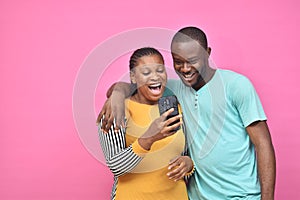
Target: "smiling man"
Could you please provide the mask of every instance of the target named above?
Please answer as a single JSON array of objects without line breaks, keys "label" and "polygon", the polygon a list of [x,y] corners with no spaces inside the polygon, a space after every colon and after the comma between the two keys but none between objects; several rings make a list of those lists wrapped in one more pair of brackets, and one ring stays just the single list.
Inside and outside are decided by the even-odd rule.
[{"label": "smiling man", "polygon": [[210,67],[208,60],[212,48],[208,47],[206,33],[195,27],[186,27],[177,32],[173,38],[171,48],[174,68],[181,80],[170,80],[167,85],[176,95],[182,106],[190,155],[195,164],[196,172],[189,181],[189,198],[193,200],[202,199],[274,199],[275,171],[275,155],[264,112],[258,96],[250,81],[244,76],[228,70],[214,69]]},{"label": "smiling man", "polygon": [[[166,86],[176,94],[182,108],[189,153],[195,165],[195,172],[189,180],[188,191],[190,200],[220,200],[229,199],[274,200],[274,194],[276,167],[275,154],[264,111],[258,96],[251,82],[244,76],[232,71],[212,68],[209,64],[211,49],[208,45],[205,33],[197,27],[185,27],[177,32],[172,40],[171,48],[174,68],[181,80],[169,80]],[[113,109],[113,113],[122,113],[120,106],[106,104]],[[127,91],[125,84],[115,88],[116,93]],[[110,103],[115,104],[120,101],[123,95],[114,95],[116,99],[110,100]],[[104,108],[99,116],[110,111]],[[110,117],[108,124],[114,119]],[[113,116],[111,113],[106,116]]]}]

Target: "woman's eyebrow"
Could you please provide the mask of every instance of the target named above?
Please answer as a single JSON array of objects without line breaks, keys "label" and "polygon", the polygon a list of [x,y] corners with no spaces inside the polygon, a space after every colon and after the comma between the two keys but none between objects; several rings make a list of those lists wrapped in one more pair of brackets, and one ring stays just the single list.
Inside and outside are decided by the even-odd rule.
[{"label": "woman's eyebrow", "polygon": [[152,63],[151,64],[147,64],[140,66],[142,67],[140,68],[147,69],[151,68],[151,66],[166,66],[164,64],[156,63]]}]

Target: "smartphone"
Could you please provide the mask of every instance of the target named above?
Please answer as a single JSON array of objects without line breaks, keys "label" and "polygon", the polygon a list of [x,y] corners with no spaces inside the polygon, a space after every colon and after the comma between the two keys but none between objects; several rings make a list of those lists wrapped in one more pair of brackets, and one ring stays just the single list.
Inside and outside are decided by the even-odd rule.
[{"label": "smartphone", "polygon": [[[171,96],[165,96],[161,97],[158,101],[160,115],[161,115],[168,110],[172,108],[174,108],[174,111],[169,115],[168,115],[166,120],[177,115],[179,115],[178,102],[177,97],[173,95]],[[170,124],[169,126],[170,126],[174,124],[179,122],[181,120],[176,120],[176,121]],[[173,130],[176,131],[180,129],[180,126]]]}]

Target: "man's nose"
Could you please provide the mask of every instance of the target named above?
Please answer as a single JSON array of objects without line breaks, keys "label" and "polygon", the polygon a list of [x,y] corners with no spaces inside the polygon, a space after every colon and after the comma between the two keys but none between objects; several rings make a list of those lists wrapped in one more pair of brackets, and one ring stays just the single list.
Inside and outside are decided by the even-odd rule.
[{"label": "man's nose", "polygon": [[191,67],[189,63],[188,62],[184,62],[182,67],[181,70],[181,71],[185,73],[190,71]]}]

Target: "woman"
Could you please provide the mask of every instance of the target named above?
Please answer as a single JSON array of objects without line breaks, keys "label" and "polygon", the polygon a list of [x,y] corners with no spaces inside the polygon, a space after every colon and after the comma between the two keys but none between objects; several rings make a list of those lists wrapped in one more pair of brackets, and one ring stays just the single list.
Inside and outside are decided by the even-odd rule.
[{"label": "woman", "polygon": [[[118,131],[114,131],[115,125],[111,127],[109,133],[104,133],[100,128],[103,122],[100,122],[99,129],[100,143],[108,166],[114,175],[114,183],[112,191],[111,199],[119,199],[123,200],[138,199],[151,199],[155,200],[162,199],[166,200],[170,199],[187,200],[188,198],[185,183],[182,177],[193,170],[193,163],[189,157],[181,155],[184,150],[185,140],[182,130],[173,131],[183,123],[179,121],[181,114],[166,120],[167,116],[173,112],[172,108],[160,116],[158,108],[158,99],[163,96],[167,79],[167,76],[162,55],[155,48],[142,48],[135,51],[130,58],[130,77],[132,85],[135,86],[135,92],[126,101],[126,129],[123,128]],[[175,176],[175,181],[171,179],[167,176],[170,172],[168,166],[171,160],[175,161],[180,164],[177,167]]]}]

